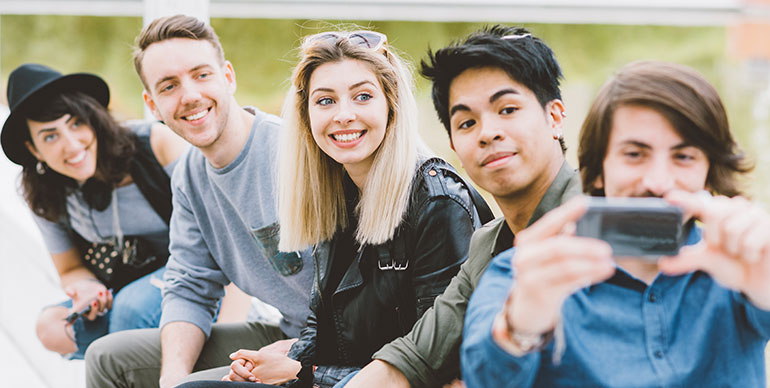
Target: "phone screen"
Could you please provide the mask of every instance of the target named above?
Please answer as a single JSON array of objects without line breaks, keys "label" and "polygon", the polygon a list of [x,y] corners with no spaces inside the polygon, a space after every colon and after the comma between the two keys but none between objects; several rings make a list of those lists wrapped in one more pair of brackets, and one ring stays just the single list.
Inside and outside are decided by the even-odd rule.
[{"label": "phone screen", "polygon": [[589,207],[586,213],[577,223],[576,235],[601,239],[609,243],[613,250],[613,255],[617,257],[624,256],[641,257],[655,259],[664,255],[669,256],[678,254],[683,241],[682,210],[658,198],[614,198],[592,197],[589,202]]}]

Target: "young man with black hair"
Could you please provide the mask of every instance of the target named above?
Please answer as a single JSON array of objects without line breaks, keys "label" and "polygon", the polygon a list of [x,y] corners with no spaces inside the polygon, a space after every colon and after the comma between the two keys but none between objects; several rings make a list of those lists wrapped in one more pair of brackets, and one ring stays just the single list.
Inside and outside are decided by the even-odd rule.
[{"label": "young man with black hair", "polygon": [[770,215],[760,206],[740,197],[739,178],[752,168],[732,136],[724,107],[715,89],[704,78],[688,67],[662,62],[636,62],[625,67],[602,87],[583,124],[578,151],[583,188],[590,195],[620,198],[639,197],[661,197],[684,211],[683,235],[687,243],[675,257],[614,257],[609,243],[593,238],[573,236],[576,222],[587,211],[585,198],[579,198],[555,209],[517,236],[516,246],[493,259],[471,299],[466,316],[462,352],[462,374],[468,387],[612,387],[765,387],[764,349],[770,336]]},{"label": "young man with black hair", "polygon": [[513,246],[514,235],[566,200],[580,193],[579,175],[565,162],[563,133],[564,109],[559,90],[561,71],[552,51],[544,42],[523,28],[495,26],[473,33],[463,41],[429,54],[429,60],[422,63],[422,74],[433,81],[432,95],[435,108],[450,137],[450,143],[471,179],[479,186],[492,194],[504,215],[475,232],[471,241],[469,257],[444,293],[415,325],[410,333],[386,345],[374,355],[374,360],[348,383],[346,387],[395,386],[431,387],[448,383],[459,376],[459,349],[465,308],[478,281],[492,257]]}]

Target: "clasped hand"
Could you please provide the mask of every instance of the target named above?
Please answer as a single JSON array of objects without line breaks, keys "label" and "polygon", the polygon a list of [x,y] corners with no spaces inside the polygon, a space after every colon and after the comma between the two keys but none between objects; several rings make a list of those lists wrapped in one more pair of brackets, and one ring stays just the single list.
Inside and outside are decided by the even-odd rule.
[{"label": "clasped hand", "polygon": [[247,381],[268,384],[280,384],[295,379],[301,368],[300,363],[288,357],[287,355],[291,346],[298,339],[289,339],[279,341],[261,348],[258,351],[252,350],[241,349],[229,355],[232,360],[230,373],[222,378],[223,381],[239,381],[243,382]]}]

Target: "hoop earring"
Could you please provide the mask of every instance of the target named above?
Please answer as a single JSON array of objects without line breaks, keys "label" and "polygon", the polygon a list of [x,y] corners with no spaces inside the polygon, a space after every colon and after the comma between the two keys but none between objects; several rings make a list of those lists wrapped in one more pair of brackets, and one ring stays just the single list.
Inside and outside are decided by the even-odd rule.
[{"label": "hoop earring", "polygon": [[37,173],[40,175],[42,175],[46,173],[46,167],[43,161],[38,161],[35,168]]}]

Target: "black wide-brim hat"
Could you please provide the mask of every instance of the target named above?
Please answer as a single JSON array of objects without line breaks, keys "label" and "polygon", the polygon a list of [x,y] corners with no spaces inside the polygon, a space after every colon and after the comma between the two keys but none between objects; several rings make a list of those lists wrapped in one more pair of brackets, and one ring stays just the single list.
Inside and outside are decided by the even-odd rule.
[{"label": "black wide-brim hat", "polygon": [[39,96],[52,95],[66,91],[78,91],[93,97],[106,108],[109,103],[110,97],[109,88],[103,79],[93,74],[87,73],[76,73],[65,75],[44,65],[36,64],[24,64],[15,69],[9,76],[7,88],[7,96],[10,112],[3,126],[0,141],[3,150],[9,160],[20,165],[34,163],[35,159],[23,143],[27,137],[24,132],[28,130],[19,112],[24,108],[26,103],[33,102]]}]

